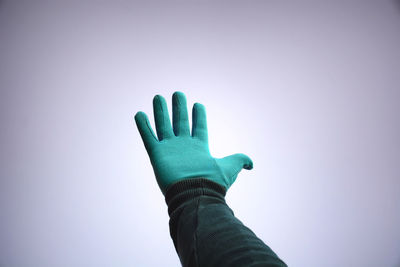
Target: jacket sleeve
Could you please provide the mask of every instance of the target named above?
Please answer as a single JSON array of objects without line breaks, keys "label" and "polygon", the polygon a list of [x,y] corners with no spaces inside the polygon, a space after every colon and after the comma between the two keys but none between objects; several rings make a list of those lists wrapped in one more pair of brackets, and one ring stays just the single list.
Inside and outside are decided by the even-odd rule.
[{"label": "jacket sleeve", "polygon": [[170,217],[170,233],[175,247],[181,262],[184,267],[208,267],[214,266],[218,267],[231,266],[287,266],[272,250],[249,229],[245,226],[235,217],[233,212],[227,205],[224,198],[226,191],[224,187],[210,180],[203,178],[193,178],[174,183],[166,192],[166,200]]}]

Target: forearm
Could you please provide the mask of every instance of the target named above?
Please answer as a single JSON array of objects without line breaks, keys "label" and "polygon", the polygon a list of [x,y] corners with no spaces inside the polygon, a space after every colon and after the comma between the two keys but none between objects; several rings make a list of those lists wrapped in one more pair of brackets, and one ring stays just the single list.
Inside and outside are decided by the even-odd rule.
[{"label": "forearm", "polygon": [[284,262],[280,260],[276,254],[247,227],[242,224],[234,215],[232,211],[227,205],[224,198],[226,191],[224,187],[207,179],[201,178],[183,180],[173,185],[167,190],[166,196],[166,200],[170,217],[170,232],[177,252],[181,260],[183,266],[265,266],[287,266]]}]

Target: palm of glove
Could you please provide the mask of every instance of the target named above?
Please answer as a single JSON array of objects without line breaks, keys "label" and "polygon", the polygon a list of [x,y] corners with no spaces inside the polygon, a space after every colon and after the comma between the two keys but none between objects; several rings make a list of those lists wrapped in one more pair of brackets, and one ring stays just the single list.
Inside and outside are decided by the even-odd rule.
[{"label": "palm of glove", "polygon": [[170,122],[166,103],[164,98],[158,95],[153,99],[153,106],[158,140],[152,130],[146,114],[142,112],[138,112],[135,117],[136,122],[152,164],[158,184],[164,195],[169,186],[183,179],[198,178],[206,178],[218,183],[228,189],[234,182],[239,172],[242,168],[251,169],[253,164],[250,158],[243,154],[235,154],[221,159],[213,158],[209,152],[208,143],[208,139],[205,109],[203,105],[196,103],[193,107],[193,119],[192,134],[190,134],[186,103],[186,99],[183,93],[177,92],[173,94],[173,129]]}]

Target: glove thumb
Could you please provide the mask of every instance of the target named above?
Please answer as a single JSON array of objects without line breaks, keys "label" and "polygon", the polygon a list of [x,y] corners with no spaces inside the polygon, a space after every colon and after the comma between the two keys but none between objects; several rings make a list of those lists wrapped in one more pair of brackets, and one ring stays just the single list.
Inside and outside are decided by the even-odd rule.
[{"label": "glove thumb", "polygon": [[225,181],[228,183],[227,187],[229,188],[234,182],[236,179],[238,174],[242,169],[243,168],[249,170],[253,169],[253,163],[251,159],[246,155],[241,153],[237,153],[220,159],[216,159],[218,164],[223,171],[228,181]]},{"label": "glove thumb", "polygon": [[220,159],[220,163],[224,169],[227,167],[231,169],[239,170],[242,168],[249,170],[253,169],[253,163],[251,159],[246,155],[241,153],[237,153],[229,156],[223,157],[225,158]]}]

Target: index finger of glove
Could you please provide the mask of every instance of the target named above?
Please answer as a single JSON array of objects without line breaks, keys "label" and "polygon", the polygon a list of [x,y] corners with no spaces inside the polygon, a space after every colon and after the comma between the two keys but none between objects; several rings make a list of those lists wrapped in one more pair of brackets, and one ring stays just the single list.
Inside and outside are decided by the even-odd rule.
[{"label": "index finger of glove", "polygon": [[208,142],[208,133],[207,129],[206,112],[205,108],[202,104],[198,103],[195,103],[193,107],[192,114],[192,136],[200,139],[206,142]]}]

